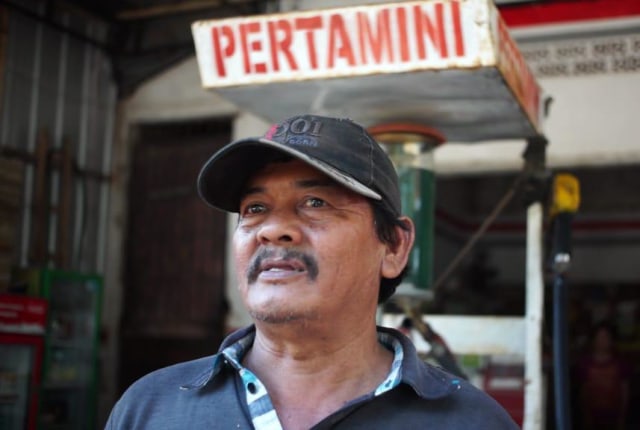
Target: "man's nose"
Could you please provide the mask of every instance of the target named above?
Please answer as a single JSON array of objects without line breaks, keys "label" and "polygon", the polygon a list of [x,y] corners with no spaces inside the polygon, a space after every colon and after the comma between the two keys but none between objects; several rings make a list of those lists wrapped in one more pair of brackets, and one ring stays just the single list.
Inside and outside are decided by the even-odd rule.
[{"label": "man's nose", "polygon": [[270,214],[268,218],[261,225],[257,233],[257,239],[262,244],[290,244],[299,243],[302,238],[302,234],[300,222],[295,215],[285,211],[277,211]]}]

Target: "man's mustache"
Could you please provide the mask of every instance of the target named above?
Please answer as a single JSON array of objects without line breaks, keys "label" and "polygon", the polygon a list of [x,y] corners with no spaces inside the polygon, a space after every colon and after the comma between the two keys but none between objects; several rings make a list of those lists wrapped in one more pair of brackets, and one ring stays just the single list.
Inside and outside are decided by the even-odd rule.
[{"label": "man's mustache", "polygon": [[292,260],[296,260],[300,261],[304,264],[309,280],[313,281],[317,278],[319,269],[316,259],[312,256],[303,252],[293,249],[286,249],[276,250],[268,248],[262,248],[253,256],[246,273],[248,281],[250,284],[255,282],[260,274],[262,263],[265,259],[278,259],[283,261]]}]

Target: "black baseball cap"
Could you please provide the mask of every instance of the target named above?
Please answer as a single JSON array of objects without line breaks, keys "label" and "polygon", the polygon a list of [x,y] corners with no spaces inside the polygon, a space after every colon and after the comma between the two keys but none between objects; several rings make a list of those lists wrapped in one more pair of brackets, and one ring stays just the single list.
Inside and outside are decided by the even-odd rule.
[{"label": "black baseball cap", "polygon": [[307,163],[347,188],[366,197],[380,201],[396,216],[401,215],[401,203],[397,173],[390,159],[384,150],[363,127],[349,119],[336,118],[316,115],[301,115],[292,117],[272,126],[262,137],[245,138],[230,143],[215,153],[203,166],[197,180],[197,189],[202,199],[210,206],[230,212],[238,212],[241,192],[247,180],[265,161],[274,151],[290,155]]}]

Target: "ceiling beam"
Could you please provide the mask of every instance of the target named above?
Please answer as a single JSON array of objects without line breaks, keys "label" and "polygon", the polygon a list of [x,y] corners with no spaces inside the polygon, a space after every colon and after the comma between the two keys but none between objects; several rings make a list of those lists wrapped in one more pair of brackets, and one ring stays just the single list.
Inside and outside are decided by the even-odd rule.
[{"label": "ceiling beam", "polygon": [[195,11],[219,7],[223,6],[225,2],[218,0],[192,0],[178,3],[158,5],[144,8],[139,8],[123,10],[117,13],[117,19],[125,21],[136,20],[140,20],[175,14]]}]

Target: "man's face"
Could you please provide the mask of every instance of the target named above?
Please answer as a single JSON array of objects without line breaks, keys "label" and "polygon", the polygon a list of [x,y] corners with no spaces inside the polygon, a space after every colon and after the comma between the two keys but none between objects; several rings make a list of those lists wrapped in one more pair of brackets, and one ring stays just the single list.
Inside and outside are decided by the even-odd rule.
[{"label": "man's face", "polygon": [[249,312],[256,321],[275,323],[299,321],[373,318],[376,306],[382,263],[386,247],[377,237],[374,227],[372,209],[367,199],[339,185],[320,172],[299,160],[280,163],[272,163],[256,173],[249,181],[240,202],[240,218],[233,240],[240,292]]}]

